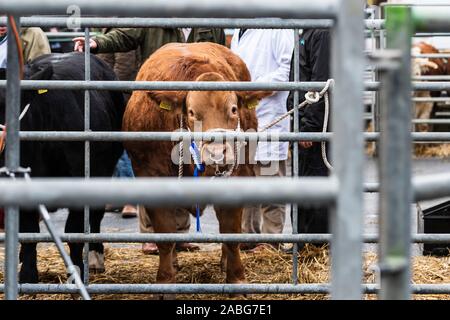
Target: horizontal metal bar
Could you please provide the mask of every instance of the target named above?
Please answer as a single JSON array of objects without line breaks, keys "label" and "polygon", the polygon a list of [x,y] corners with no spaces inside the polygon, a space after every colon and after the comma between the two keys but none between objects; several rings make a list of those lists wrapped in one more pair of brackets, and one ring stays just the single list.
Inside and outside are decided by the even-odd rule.
[{"label": "horizontal metal bar", "polygon": [[446,37],[450,36],[450,33],[448,32],[429,32],[427,33],[421,32],[414,34],[414,37],[419,37],[417,38],[424,37]]},{"label": "horizontal metal bar", "polygon": [[64,14],[71,8],[75,8],[84,15],[113,16],[133,16],[166,18],[167,17],[192,17],[199,18],[203,17],[230,18],[274,17],[285,18],[335,18],[339,2],[335,0],[318,0],[306,2],[299,2],[295,0],[280,0],[276,1],[264,0],[249,0],[245,1],[237,0],[216,1],[193,0],[154,0],[150,1],[146,0],[113,1],[107,0],[60,0],[56,1],[50,0],[1,0],[0,5],[0,12],[20,15],[18,16],[45,14]]},{"label": "horizontal metal bar", "polygon": [[[234,293],[249,294],[261,294],[265,293],[276,294],[328,294],[330,289],[330,284],[244,284],[239,284],[90,284],[86,289],[91,294],[145,294],[154,293],[161,294],[165,293],[170,294],[230,294]],[[66,293],[76,294],[77,290],[76,286],[72,284],[19,284],[18,289],[20,294],[30,294],[45,293],[49,294]],[[450,284],[411,284],[413,294],[450,294]],[[376,294],[379,290],[379,284],[362,284],[362,289],[365,294]],[[4,285],[0,283],[0,292],[4,292]]]},{"label": "horizontal metal bar", "polygon": [[[77,27],[81,28],[92,27],[112,27],[116,28],[121,27],[135,28],[140,27],[159,27],[166,28],[199,27],[232,28],[278,29],[331,28],[334,24],[333,19],[291,19],[269,18],[238,19],[216,18],[150,18],[128,17],[123,18],[119,17],[80,17],[76,19]],[[22,26],[27,27],[67,27],[74,22],[71,17],[36,16],[30,17],[22,17],[20,20]],[[385,19],[367,19],[365,22],[365,27],[370,30],[378,30],[384,28],[385,23]],[[6,25],[6,17],[0,17],[0,26]]]},{"label": "horizontal metal bar", "polygon": [[[101,207],[108,203],[115,205],[130,203],[139,203],[154,207],[161,207],[191,205],[196,203],[203,204],[235,205],[265,203],[299,203],[305,206],[309,205],[328,206],[334,203],[338,188],[338,183],[334,177],[326,178],[293,178],[246,178],[216,179],[212,180],[205,178],[198,179],[186,178],[182,180],[171,178],[139,178],[132,180],[115,180],[100,178],[93,178],[88,181],[79,178],[63,179],[36,179],[29,182],[21,180],[12,181],[4,179],[0,180],[0,206],[14,206],[31,207],[41,204],[52,206],[63,206],[70,207],[84,205]],[[414,201],[435,199],[450,196],[450,173],[441,173],[430,175],[418,176],[413,178]],[[369,188],[377,188],[377,184],[371,184]]]},{"label": "horizontal metal bar", "polygon": [[[181,181],[173,178],[140,178],[133,180],[116,180],[97,178],[86,180],[77,178],[65,179],[36,179],[30,182],[19,180],[12,181],[4,179],[0,180],[0,206],[14,206],[31,207],[41,204],[52,206],[73,206],[88,205],[101,207],[108,203],[115,205],[127,203],[140,203],[153,207],[182,206],[196,203],[205,204],[237,205],[259,203],[300,203],[305,206],[310,205],[328,206],[334,203],[338,188],[335,178],[313,178],[262,178],[200,179],[185,178]],[[450,196],[450,174],[441,173],[413,178],[415,201],[427,200]],[[376,191],[378,184],[366,184],[366,191]]]},{"label": "horizontal metal bar", "polygon": [[[49,40],[53,39],[54,38],[69,38],[71,39],[75,37],[82,37],[85,35],[84,32],[45,32],[45,34]],[[100,33],[96,32],[91,32],[90,35],[92,37]]]},{"label": "horizontal metal bar", "polygon": [[412,86],[413,90],[418,91],[445,91],[450,90],[450,82],[441,81],[441,82],[435,81],[437,82],[428,82],[422,81],[424,82],[412,82]]},{"label": "horizontal metal bar", "polygon": [[68,207],[81,206],[103,207],[107,203],[114,205],[122,205],[128,203],[140,203],[151,207],[186,206],[194,204],[208,204],[212,203],[221,205],[234,206],[245,204],[272,203],[297,203],[326,206],[334,203],[338,188],[336,178],[265,178],[242,178],[220,179],[198,178],[200,179],[186,178],[181,180],[174,178],[155,178],[119,179],[114,182],[110,179],[98,178],[87,180],[78,178],[64,179],[34,179],[30,181],[0,179],[0,206],[11,206],[32,207],[42,203],[50,207],[57,206],[64,206]]},{"label": "horizontal metal bar", "polygon": [[[330,19],[291,19],[269,18],[238,19],[216,18],[209,17],[207,18],[150,18],[128,17],[123,18],[119,17],[78,17],[75,21],[70,17],[38,16],[22,17],[20,20],[23,27],[67,27],[76,22],[78,28],[94,27],[96,28],[111,27],[116,28],[120,27],[135,28],[153,27],[170,28],[195,27],[235,28],[276,29],[330,28],[334,25],[334,21]],[[371,20],[366,20],[366,24],[368,28],[378,28],[384,24],[384,20],[377,21]],[[0,17],[0,26],[6,25],[6,17]]]},{"label": "horizontal metal bar", "polygon": [[412,79],[418,81],[450,81],[450,76],[442,75],[435,76],[431,75],[427,76],[413,76]]},{"label": "horizontal metal bar", "polygon": [[[91,284],[87,287],[87,291],[91,294],[133,294],[156,293],[181,294],[220,294],[243,293],[251,294],[262,293],[280,294],[299,293],[321,293],[325,294],[329,292],[329,284],[300,284],[296,285],[290,284],[244,284],[239,284]],[[26,293],[30,294],[41,293],[78,293],[74,289],[75,285],[67,284],[19,284],[19,293]],[[371,292],[375,293],[376,285],[367,285],[367,289]],[[0,283],[0,292],[4,292],[4,285]]]},{"label": "horizontal metal bar", "polygon": [[[312,141],[316,142],[321,141],[331,141],[333,133],[308,132],[298,133],[286,132],[282,133],[264,132],[228,132],[224,133],[200,132],[85,132],[79,131],[73,132],[35,131],[21,131],[20,136],[21,140],[26,141],[180,141],[184,139],[192,140],[215,141],[228,141],[238,139],[248,141],[269,141],[273,140],[282,141]],[[441,141],[450,141],[450,132],[428,132],[424,133],[414,132],[411,134],[413,141],[424,141],[428,142]],[[362,133],[366,141],[377,141],[379,138],[379,133],[371,132]]]},{"label": "horizontal metal bar", "polygon": [[[320,90],[324,88],[326,82],[290,82],[280,83],[236,82],[207,82],[185,81],[153,81],[86,81],[82,80],[78,81],[45,81],[23,80],[21,84],[22,89],[31,90],[43,89],[56,90],[116,90],[120,91],[131,90],[192,90],[203,91],[214,90],[237,91],[258,90],[279,91],[302,90]],[[0,80],[0,88],[6,87],[6,80]]]},{"label": "horizontal metal bar", "polygon": [[418,176],[412,179],[414,193],[414,197],[416,201],[436,199],[450,196],[450,173],[446,173],[442,172],[443,173]]},{"label": "horizontal metal bar", "polygon": [[412,102],[450,102],[450,97],[415,97],[411,99],[414,101]]},{"label": "horizontal metal bar", "polygon": [[[429,54],[414,54],[413,53],[412,58],[450,58],[450,53],[433,53]],[[450,35],[449,33],[448,35]]]},{"label": "horizontal metal bar", "polygon": [[450,124],[450,119],[414,119],[412,122],[412,123],[417,124]]},{"label": "horizontal metal bar", "polygon": [[413,6],[411,9],[415,25],[416,32],[450,32],[450,7],[446,6]]},{"label": "horizontal metal bar", "polygon": [[[54,90],[116,90],[120,91],[135,90],[187,90],[208,91],[212,90],[235,91],[260,90],[277,91],[308,90],[306,91],[321,90],[326,84],[326,82],[293,82],[275,83],[253,82],[208,82],[166,81],[168,82],[158,81],[151,82],[143,81],[52,81],[22,80],[21,85],[22,89],[29,90],[45,89]],[[439,91],[450,90],[450,82],[413,82],[413,89],[419,91]],[[379,90],[380,82],[370,81],[365,83],[365,91],[375,91]],[[0,88],[6,88],[6,80],[0,80]]]},{"label": "horizontal metal bar", "polygon": [[[144,233],[101,233],[97,234],[69,233],[65,233],[59,235],[63,242],[72,242],[76,243],[87,242],[95,243],[95,242],[118,243],[173,242],[215,243],[244,242],[256,243],[260,242],[267,243],[322,243],[331,241],[331,234],[212,234],[204,233],[200,234],[194,233],[190,234]],[[412,243],[437,243],[446,244],[450,243],[450,234],[412,234]],[[23,243],[44,242],[52,242],[54,241],[49,234],[33,233],[19,233],[19,241]],[[375,234],[364,234],[362,240],[366,243],[378,243],[378,236]],[[0,243],[4,242],[5,235],[0,233]]]}]

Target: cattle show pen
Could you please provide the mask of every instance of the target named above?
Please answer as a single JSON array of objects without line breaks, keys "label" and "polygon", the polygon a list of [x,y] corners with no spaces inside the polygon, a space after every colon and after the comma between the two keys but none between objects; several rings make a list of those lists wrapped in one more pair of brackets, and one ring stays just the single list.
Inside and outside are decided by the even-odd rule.
[{"label": "cattle show pen", "polygon": [[[190,27],[200,26],[262,28],[293,28],[295,37],[294,61],[295,73],[294,81],[287,83],[209,82],[164,82],[90,81],[90,52],[86,50],[85,81],[42,81],[20,80],[15,39],[8,36],[8,79],[0,83],[7,93],[6,170],[13,178],[0,180],[0,206],[6,206],[5,235],[0,235],[6,251],[4,284],[0,284],[0,292],[5,292],[5,299],[17,299],[20,293],[78,293],[83,290],[89,294],[114,293],[330,293],[332,299],[361,299],[364,293],[376,293],[382,299],[410,299],[412,294],[450,293],[450,284],[411,284],[411,243],[450,242],[450,234],[411,234],[410,204],[414,201],[450,196],[450,174],[411,177],[411,141],[450,141],[450,133],[411,133],[411,90],[450,90],[450,82],[411,82],[411,35],[415,32],[450,32],[450,6],[385,6],[385,20],[364,20],[363,2],[359,0],[319,0],[313,1],[281,0],[215,1],[185,0],[159,1],[132,0],[125,2],[74,0],[47,1],[25,0],[3,0],[0,4],[0,11],[13,16],[18,26],[66,26],[68,17],[43,17],[43,15],[65,15],[67,8],[77,6],[86,17],[73,18],[85,30],[84,35],[89,44],[90,27],[149,27],[153,26]],[[85,232],[81,234],[61,234],[57,237],[64,241],[86,242],[294,242],[292,284],[90,284],[86,250],[84,284],[18,284],[18,247],[20,242],[53,242],[53,236],[18,232],[19,207],[37,207],[43,203],[53,206],[85,206]],[[89,90],[258,90],[281,91],[292,90],[321,91],[326,82],[301,82],[299,78],[299,28],[322,27],[332,29],[332,77],[335,83],[330,89],[333,96],[332,133],[299,133],[298,110],[294,112],[294,132],[277,135],[262,133],[235,133],[101,132],[89,132]],[[89,160],[90,142],[138,140],[180,141],[199,138],[206,140],[225,139],[297,141],[331,141],[334,171],[328,178],[298,178],[298,143],[293,143],[293,178],[268,179],[263,182],[248,178],[237,178],[194,181],[190,179],[138,179],[127,182],[108,179],[22,179],[24,169],[20,167],[20,141],[85,141],[85,177],[89,178]],[[237,204],[283,202],[292,204],[293,235],[207,234],[89,234],[89,206],[100,206],[106,203],[121,204],[130,202],[149,205],[211,203]],[[20,89],[65,90],[70,89],[85,90],[85,132],[20,132]],[[324,241],[331,243],[331,284],[298,284],[297,243]],[[297,234],[298,204],[319,204],[328,204],[331,211],[331,234]],[[385,30],[386,48],[370,54],[370,60],[380,73],[377,81],[364,82],[366,55],[364,48],[364,30]],[[362,243],[377,243],[379,247],[380,282],[376,284],[362,284]],[[380,222],[379,234],[363,234],[363,192],[380,192]],[[379,130],[374,133],[363,133],[363,90],[379,92]],[[379,152],[379,184],[363,183],[364,140],[377,141]],[[123,16],[118,18],[97,18],[97,16]],[[299,105],[298,91],[294,98],[294,104]]]}]

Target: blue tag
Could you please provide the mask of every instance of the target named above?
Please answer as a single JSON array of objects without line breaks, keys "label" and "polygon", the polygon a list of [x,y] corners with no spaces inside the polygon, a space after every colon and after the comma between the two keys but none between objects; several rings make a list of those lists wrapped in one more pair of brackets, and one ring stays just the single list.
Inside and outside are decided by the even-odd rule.
[{"label": "blue tag", "polygon": [[303,39],[301,39],[300,43],[301,45],[305,45],[305,40]]}]

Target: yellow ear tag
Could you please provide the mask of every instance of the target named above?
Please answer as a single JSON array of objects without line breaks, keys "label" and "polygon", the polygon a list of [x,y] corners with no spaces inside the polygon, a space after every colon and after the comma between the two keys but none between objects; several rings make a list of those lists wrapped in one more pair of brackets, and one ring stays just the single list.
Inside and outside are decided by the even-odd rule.
[{"label": "yellow ear tag", "polygon": [[39,91],[38,89],[38,94],[44,94],[48,92],[48,90],[46,89],[40,89]]},{"label": "yellow ear tag", "polygon": [[160,108],[166,110],[171,111],[171,107],[172,108],[170,103],[163,101],[161,101],[160,104]]},{"label": "yellow ear tag", "polygon": [[256,108],[257,107],[259,103],[257,99],[254,99],[248,102],[247,103],[247,108],[251,110]]}]

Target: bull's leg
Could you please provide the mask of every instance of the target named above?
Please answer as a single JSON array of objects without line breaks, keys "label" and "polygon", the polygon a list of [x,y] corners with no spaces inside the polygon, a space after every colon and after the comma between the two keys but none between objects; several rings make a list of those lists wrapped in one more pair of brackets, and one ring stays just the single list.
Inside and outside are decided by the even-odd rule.
[{"label": "bull's leg", "polygon": [[[245,282],[244,268],[242,264],[240,256],[239,243],[224,243],[222,246],[222,266],[226,268],[226,283],[240,283]],[[221,233],[242,233],[241,227],[242,215],[243,208],[219,208],[215,207],[216,214],[219,221],[219,228]]]},{"label": "bull's leg", "polygon": [[[104,259],[104,248],[103,243],[96,242],[98,243],[89,243],[89,270],[93,272],[105,272]],[[100,210],[96,209],[97,210],[91,210],[90,215],[90,229],[91,233],[100,233],[101,222],[103,218],[104,214],[104,210]]]},{"label": "bull's leg", "polygon": [[[415,104],[415,117],[418,119],[423,120],[427,120],[431,118],[434,103],[432,102],[418,102],[416,103]],[[421,132],[427,132],[431,129],[429,124],[425,123],[420,123],[416,125],[416,131]],[[430,98],[431,98],[431,94],[428,90],[423,92],[416,92],[413,97]]]},{"label": "bull's leg", "polygon": [[[159,254],[159,266],[156,279],[156,283],[175,283],[175,279],[176,271],[174,267],[174,259],[175,243],[157,243]],[[148,214],[154,228],[155,233],[176,233],[175,209],[155,209],[146,207],[144,211]],[[155,299],[169,299],[174,297],[171,295],[155,295]]]},{"label": "bull's leg", "polygon": [[[79,209],[70,209],[68,217],[66,221],[65,230],[66,233],[83,233],[84,229],[84,211]],[[83,279],[84,273],[84,267],[82,256],[84,243],[73,243],[69,242],[68,245],[70,249],[70,256],[72,261],[75,266],[79,268],[79,273],[81,278]]]},{"label": "bull's leg", "polygon": [[[25,243],[21,245],[19,258],[22,265],[20,270],[19,277],[19,283],[36,283],[39,281],[38,276],[36,243]],[[39,233],[39,213],[36,211],[29,212],[31,211],[20,210],[19,229],[20,233]]]}]

